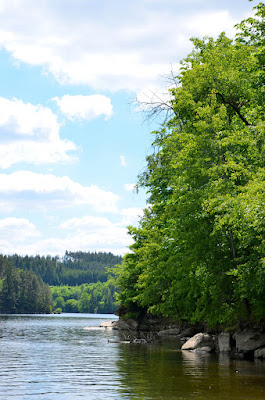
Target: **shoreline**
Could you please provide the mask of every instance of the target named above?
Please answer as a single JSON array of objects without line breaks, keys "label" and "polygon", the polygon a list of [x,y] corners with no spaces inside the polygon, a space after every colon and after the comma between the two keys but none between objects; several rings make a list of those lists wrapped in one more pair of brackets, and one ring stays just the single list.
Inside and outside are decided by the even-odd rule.
[{"label": "shoreline", "polygon": [[128,338],[130,338],[131,343],[137,341],[144,343],[161,342],[168,339],[179,341],[182,343],[181,350],[202,353],[218,353],[235,355],[241,358],[250,359],[258,358],[265,361],[265,325],[263,324],[248,326],[236,327],[232,329],[209,329],[203,324],[192,325],[185,322],[179,322],[170,320],[166,318],[160,318],[148,317],[139,322],[132,319],[126,319],[120,318],[116,321],[108,322],[108,327],[104,328],[110,328],[118,331]]}]

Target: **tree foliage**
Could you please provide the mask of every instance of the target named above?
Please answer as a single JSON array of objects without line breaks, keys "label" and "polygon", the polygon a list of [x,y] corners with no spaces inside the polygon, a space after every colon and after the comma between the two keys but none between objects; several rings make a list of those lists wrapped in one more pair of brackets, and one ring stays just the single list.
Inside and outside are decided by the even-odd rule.
[{"label": "tree foliage", "polygon": [[0,276],[1,280],[0,295],[0,311],[4,313],[50,313],[51,311],[52,300],[49,286],[45,283],[31,271],[24,271],[16,268],[9,263],[6,257],[0,256]]},{"label": "tree foliage", "polygon": [[138,228],[130,227],[129,232],[135,241],[119,269],[120,299],[128,315],[138,316],[146,311],[187,320],[191,322],[202,321],[211,325],[230,324],[240,320],[248,321],[259,320],[265,316],[265,269],[264,265],[265,225],[265,174],[264,63],[265,46],[264,31],[265,4],[261,3],[256,8],[256,17],[247,20],[238,25],[239,32],[236,40],[232,41],[223,33],[215,40],[211,38],[193,39],[194,49],[182,62],[177,86],[171,89],[174,117],[164,123],[158,131],[154,132],[153,153],[148,156],[146,170],[139,176],[139,184],[147,189],[149,196],[149,204]]},{"label": "tree foliage", "polygon": [[16,254],[8,257],[8,260],[16,267],[25,270],[33,271],[37,275],[46,283],[50,285],[69,285],[71,286],[80,285],[84,283],[105,282],[108,276],[107,270],[114,267],[116,264],[121,263],[122,258],[111,253],[100,252],[96,253],[90,252],[74,252],[66,251],[65,255],[62,260],[57,257],[45,256],[20,256]]},{"label": "tree foliage", "polygon": [[100,282],[87,284],[83,284],[79,286],[52,286],[51,288],[52,296],[54,301],[53,310],[59,309],[63,312],[98,313],[114,313],[118,307],[117,296],[118,288],[116,283],[110,275],[109,278],[106,282]]},{"label": "tree foliage", "polygon": [[[0,262],[0,277],[4,270],[6,275],[2,281],[0,279],[0,291],[2,285],[2,307],[0,310],[8,312],[41,312],[47,310],[43,304],[43,311],[31,296],[43,290],[47,292],[47,299],[48,309],[57,312],[64,312],[111,313],[115,312],[118,307],[117,296],[118,287],[113,278],[112,271],[116,265],[121,263],[122,257],[113,255],[112,253],[97,252],[72,252],[66,251],[65,255],[62,260],[57,257],[23,256],[16,255],[2,257],[8,267],[4,268]],[[52,299],[50,292],[48,284],[51,285]],[[31,282],[29,286],[27,282],[27,279]],[[27,294],[23,293],[26,289]]]}]

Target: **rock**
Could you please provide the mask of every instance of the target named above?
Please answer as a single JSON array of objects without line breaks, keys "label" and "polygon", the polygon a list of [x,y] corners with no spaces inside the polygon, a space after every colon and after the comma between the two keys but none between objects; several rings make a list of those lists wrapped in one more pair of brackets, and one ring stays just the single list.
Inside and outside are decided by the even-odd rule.
[{"label": "rock", "polygon": [[113,329],[118,330],[132,331],[136,331],[138,329],[138,325],[137,321],[130,319],[126,320],[120,319],[116,322],[115,321],[115,326],[113,326]]},{"label": "rock", "polygon": [[265,347],[263,348],[261,348],[254,351],[254,357],[256,358],[260,358],[265,359]]},{"label": "rock", "polygon": [[193,350],[194,352],[199,353],[209,353],[213,350],[212,348],[208,346],[204,346],[204,347],[197,348]]},{"label": "rock", "polygon": [[237,351],[238,353],[247,354],[254,354],[254,351],[264,347],[265,345],[265,334],[254,330],[245,330],[243,331],[235,334],[236,346]]},{"label": "rock", "polygon": [[181,338],[188,338],[186,337],[190,338],[195,335],[195,334],[199,332],[198,331],[195,327],[189,327],[185,329],[183,329],[181,330],[180,335]]},{"label": "rock", "polygon": [[102,322],[99,326],[101,328],[112,329],[114,328],[117,321],[104,321],[106,322]]},{"label": "rock", "polygon": [[168,329],[173,327],[168,325],[170,325],[170,324],[167,318],[160,318],[154,317],[149,315],[144,318],[140,320],[139,324],[138,329],[143,332],[148,332],[157,333],[161,331],[167,330]]},{"label": "rock", "polygon": [[184,343],[188,341],[191,337],[182,337],[181,336],[180,341]]},{"label": "rock", "polygon": [[172,337],[179,336],[180,332],[180,329],[178,328],[172,328],[168,329],[162,330],[157,333],[159,337],[160,336],[164,336],[162,337],[167,336]]},{"label": "rock", "polygon": [[215,346],[213,338],[209,334],[203,333],[198,333],[187,341],[187,342],[182,345],[181,349],[184,350],[199,350],[203,349],[204,353],[205,351],[210,352],[214,350]]},{"label": "rock", "polygon": [[223,353],[226,352],[230,352],[231,350],[231,337],[229,333],[227,332],[222,332],[218,337],[218,344],[219,352]]},{"label": "rock", "polygon": [[137,344],[147,344],[147,340],[142,338],[135,338],[132,343]]}]

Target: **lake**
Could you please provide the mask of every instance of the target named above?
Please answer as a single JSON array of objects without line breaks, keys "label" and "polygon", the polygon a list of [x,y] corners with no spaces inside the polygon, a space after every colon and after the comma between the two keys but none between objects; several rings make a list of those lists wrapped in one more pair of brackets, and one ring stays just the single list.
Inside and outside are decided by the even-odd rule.
[{"label": "lake", "polygon": [[114,315],[74,314],[62,314],[60,315],[18,315],[0,316],[0,399],[25,400],[73,400],[77,399],[100,400],[122,399],[153,400],[220,399],[233,400],[246,399],[265,400],[265,361],[230,360],[226,355],[211,355],[180,351],[174,341],[161,344],[129,344],[112,342],[120,339],[118,332],[98,327],[101,322],[116,319]]}]

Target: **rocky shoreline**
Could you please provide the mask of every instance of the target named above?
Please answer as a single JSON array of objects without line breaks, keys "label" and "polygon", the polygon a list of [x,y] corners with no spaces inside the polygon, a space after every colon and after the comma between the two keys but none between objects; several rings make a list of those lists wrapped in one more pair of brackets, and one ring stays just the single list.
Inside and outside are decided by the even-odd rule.
[{"label": "rocky shoreline", "polygon": [[265,324],[261,324],[257,326],[246,326],[238,327],[228,330],[220,330],[212,331],[208,329],[203,324],[191,325],[185,322],[181,322],[171,321],[165,318],[149,318],[143,319],[140,323],[132,319],[124,319],[121,318],[117,321],[111,323],[111,328],[117,330],[122,333],[124,337],[133,338],[145,339],[145,342],[151,342],[162,341],[166,339],[176,339],[182,342],[181,350],[186,351],[214,353],[215,352],[231,354],[243,358],[254,358],[265,359]]}]

